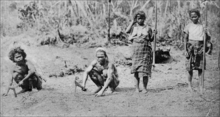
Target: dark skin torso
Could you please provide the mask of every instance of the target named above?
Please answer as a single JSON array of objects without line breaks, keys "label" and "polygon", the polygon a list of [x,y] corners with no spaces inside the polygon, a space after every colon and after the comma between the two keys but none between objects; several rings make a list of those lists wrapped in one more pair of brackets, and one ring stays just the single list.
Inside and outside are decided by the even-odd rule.
[{"label": "dark skin torso", "polygon": [[24,79],[25,77],[28,73],[29,70],[26,59],[25,61],[20,62],[15,64],[13,70],[12,69],[12,74],[15,74],[13,75],[14,77],[13,78],[17,83]]},{"label": "dark skin torso", "polygon": [[25,63],[23,64],[16,64],[14,67],[13,73],[17,73],[21,75],[26,75],[28,72],[28,68],[26,64]]},{"label": "dark skin torso", "polygon": [[19,81],[23,80],[23,81],[29,77],[34,73],[35,73],[35,68],[31,62],[26,60],[21,60],[23,61],[15,62],[15,64],[12,70],[13,78],[16,82],[20,82],[21,84],[23,83]]}]

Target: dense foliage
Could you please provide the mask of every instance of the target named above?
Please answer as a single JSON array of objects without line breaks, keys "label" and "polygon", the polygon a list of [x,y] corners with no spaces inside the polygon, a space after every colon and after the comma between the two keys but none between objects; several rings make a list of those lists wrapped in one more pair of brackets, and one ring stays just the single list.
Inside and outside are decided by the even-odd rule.
[{"label": "dense foliage", "polygon": [[[1,36],[16,35],[23,33],[33,33],[39,36],[39,44],[44,45],[51,44],[55,45],[61,43],[72,44],[76,43],[81,44],[89,42],[92,45],[100,43],[105,43],[108,39],[108,29],[110,23],[110,42],[118,44],[127,44],[126,40],[127,36],[124,32],[129,23],[132,19],[134,14],[139,10],[143,10],[147,15],[146,23],[153,28],[155,27],[155,5],[157,2],[157,19],[158,43],[167,39],[169,44],[171,43],[181,48],[183,40],[183,29],[189,21],[188,10],[192,8],[198,8],[201,12],[202,15],[201,20],[204,24],[205,18],[205,4],[204,0],[156,0],[132,0],[111,0],[110,4],[108,0],[70,0],[54,1],[32,0],[28,1],[1,1],[1,16],[2,18],[0,27],[1,29]],[[208,28],[214,36],[212,37],[218,37],[219,27],[220,26],[219,19],[220,15],[219,11],[220,1],[208,1],[207,7],[208,11]]]}]

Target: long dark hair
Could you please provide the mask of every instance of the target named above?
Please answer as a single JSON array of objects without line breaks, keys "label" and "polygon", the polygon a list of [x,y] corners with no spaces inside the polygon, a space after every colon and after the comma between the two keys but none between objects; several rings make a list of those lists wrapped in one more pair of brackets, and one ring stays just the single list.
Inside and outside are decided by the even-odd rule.
[{"label": "long dark hair", "polygon": [[9,59],[14,62],[16,62],[14,60],[14,56],[16,53],[20,53],[23,57],[24,60],[26,58],[26,54],[22,48],[20,47],[16,47],[12,49],[9,53]]}]

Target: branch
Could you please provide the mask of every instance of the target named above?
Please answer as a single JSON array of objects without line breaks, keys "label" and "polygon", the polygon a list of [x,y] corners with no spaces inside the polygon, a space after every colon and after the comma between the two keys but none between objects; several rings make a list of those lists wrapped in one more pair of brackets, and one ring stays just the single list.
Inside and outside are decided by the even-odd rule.
[{"label": "branch", "polygon": [[147,0],[149,1],[146,1],[144,5],[142,6],[140,10],[143,10],[146,6],[151,0]]}]

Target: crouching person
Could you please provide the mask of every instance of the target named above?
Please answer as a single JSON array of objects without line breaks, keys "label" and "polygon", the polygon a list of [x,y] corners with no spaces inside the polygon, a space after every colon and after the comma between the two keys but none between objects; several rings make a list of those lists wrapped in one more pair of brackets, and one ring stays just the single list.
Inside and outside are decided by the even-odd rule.
[{"label": "crouching person", "polygon": [[105,49],[101,48],[98,48],[96,51],[96,60],[92,61],[92,62],[88,67],[85,72],[83,78],[83,86],[85,90],[87,80],[89,76],[94,83],[95,83],[98,88],[94,91],[94,94],[97,96],[102,96],[107,87],[109,87],[110,88],[112,93],[116,90],[115,89],[119,84],[118,75],[116,67],[108,60],[108,57],[106,52]]},{"label": "crouching person", "polygon": [[33,64],[30,61],[26,60],[26,54],[22,48],[18,47],[17,47],[13,49],[9,52],[9,59],[13,62],[15,63],[12,68],[10,73],[11,75],[11,76],[8,87],[7,92],[2,96],[7,96],[10,89],[12,86],[14,80],[17,84],[18,85],[13,88],[19,87],[18,86],[22,88],[22,90],[16,94],[18,94],[23,93],[27,91],[32,91],[33,88],[37,88],[35,89],[40,90],[42,89],[42,77],[37,73],[35,68]]}]

